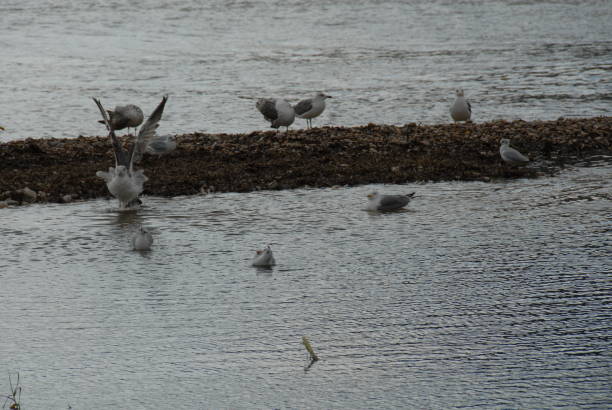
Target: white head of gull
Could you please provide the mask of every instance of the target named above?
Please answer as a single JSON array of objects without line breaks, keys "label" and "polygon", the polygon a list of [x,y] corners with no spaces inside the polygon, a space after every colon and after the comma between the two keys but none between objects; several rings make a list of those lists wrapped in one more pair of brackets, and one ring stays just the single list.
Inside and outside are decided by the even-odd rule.
[{"label": "white head of gull", "polygon": [[325,103],[326,99],[333,97],[327,95],[322,92],[318,92],[311,98],[303,100],[294,106],[295,114],[300,118],[307,119],[307,128],[312,128],[312,118],[318,117],[325,109]]},{"label": "white head of gull", "polygon": [[151,246],[153,242],[153,238],[150,232],[149,232],[141,225],[138,230],[132,238],[132,244],[133,250],[142,251],[150,250]]},{"label": "white head of gull", "polygon": [[529,158],[528,158],[521,153],[515,149],[509,146],[511,140],[503,138],[500,142],[501,144],[499,150],[502,160],[509,164],[513,165],[517,165],[522,164],[529,162]]},{"label": "white head of gull", "polygon": [[450,108],[450,112],[451,116],[455,122],[460,121],[470,121],[471,115],[471,106],[469,102],[464,98],[464,93],[463,89],[455,89],[456,98],[453,105]]},{"label": "white head of gull", "polygon": [[294,122],[295,116],[295,112],[292,106],[284,99],[267,99],[259,99],[256,103],[256,108],[261,112],[265,119],[271,123],[271,127],[277,129],[282,126],[286,126],[288,131],[289,126]]},{"label": "white head of gull", "polygon": [[139,201],[138,196],[143,190],[143,184],[148,180],[142,170],[134,170],[134,165],[141,159],[146,147],[151,139],[155,136],[155,132],[158,126],[168,97],[164,96],[162,100],[141,128],[131,148],[126,152],[118,141],[111,123],[108,118],[99,100],[92,98],[99,108],[110,135],[109,136],[114,149],[115,163],[115,167],[110,167],[108,172],[99,171],[95,174],[105,181],[110,193],[119,200],[119,205],[121,209],[129,208]]},{"label": "white head of gull", "polygon": [[270,267],[276,265],[275,260],[271,249],[269,245],[262,250],[257,250],[254,258],[252,262],[252,266],[257,267]]},{"label": "white head of gull", "polygon": [[406,206],[414,196],[416,194],[413,192],[406,195],[382,195],[375,191],[367,195],[369,201],[366,209],[370,211],[391,211],[400,209]]}]

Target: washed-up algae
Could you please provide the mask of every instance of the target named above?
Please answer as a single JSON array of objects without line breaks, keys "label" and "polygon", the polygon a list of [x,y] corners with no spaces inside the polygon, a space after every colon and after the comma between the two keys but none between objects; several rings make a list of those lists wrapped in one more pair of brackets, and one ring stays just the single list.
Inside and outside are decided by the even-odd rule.
[{"label": "washed-up algae", "polygon": [[[544,172],[552,172],[566,164],[594,155],[612,155],[612,116],[584,119],[561,119],[554,121],[498,121],[483,123],[428,125],[407,124],[403,126],[375,125],[352,127],[326,127],[277,133],[273,131],[263,131],[246,134],[213,134],[195,133],[176,136],[177,150],[162,156],[146,155],[136,168],[143,168],[149,179],[145,184],[144,195],[173,196],[219,191],[242,192],[265,189],[282,189],[375,183],[402,183],[418,181],[463,180],[488,180],[502,178],[536,177]],[[64,202],[76,199],[108,197],[109,193],[103,180],[95,176],[96,171],[114,166],[114,158],[108,137],[81,137],[66,139],[28,139],[0,144],[0,199],[14,203],[31,202]],[[527,166],[515,167],[502,163],[499,153],[499,140],[510,137],[512,145],[532,160]],[[126,146],[134,137],[119,137]]]}]

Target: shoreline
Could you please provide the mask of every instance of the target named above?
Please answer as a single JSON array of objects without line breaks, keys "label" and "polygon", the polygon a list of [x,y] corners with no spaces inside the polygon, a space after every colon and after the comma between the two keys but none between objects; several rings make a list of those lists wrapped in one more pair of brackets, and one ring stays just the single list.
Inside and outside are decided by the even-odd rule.
[{"label": "shoreline", "polygon": [[[594,117],[582,119],[560,119],[553,121],[497,121],[482,123],[423,125],[412,123],[401,126],[371,124],[353,127],[330,127],[290,130],[288,134],[271,131],[257,131],[246,134],[213,134],[195,133],[176,136],[177,150],[160,157],[146,154],[135,169],[142,169],[149,179],[144,185],[143,195],[172,197],[210,192],[238,192],[377,183],[404,183],[420,181],[488,181],[499,178],[531,178],[560,169],[564,165],[594,155],[612,155],[612,117]],[[110,196],[103,180],[95,176],[95,172],[115,165],[110,141],[107,136],[80,138],[18,140],[0,144],[0,204],[9,205],[38,202],[69,202]],[[511,138],[511,145],[529,157],[531,161],[526,167],[513,167],[502,163],[498,150],[500,138]],[[119,137],[124,145],[128,139]]]}]

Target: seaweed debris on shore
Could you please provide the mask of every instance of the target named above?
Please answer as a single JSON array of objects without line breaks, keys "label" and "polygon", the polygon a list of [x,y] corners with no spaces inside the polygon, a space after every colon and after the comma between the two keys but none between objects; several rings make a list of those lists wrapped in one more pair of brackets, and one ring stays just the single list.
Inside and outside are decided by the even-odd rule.
[{"label": "seaweed debris on shore", "polygon": [[[401,183],[418,181],[465,180],[487,181],[497,178],[537,177],[543,169],[536,164],[547,164],[554,168],[595,154],[612,155],[612,116],[582,119],[561,119],[554,121],[496,121],[484,123],[425,125],[409,124],[397,126],[371,124],[353,127],[329,127],[295,130],[277,134],[272,131],[259,131],[246,134],[211,134],[195,133],[176,136],[177,150],[161,157],[146,155],[137,168],[143,168],[149,179],[145,184],[144,195],[170,196],[187,195],[216,191],[242,192],[265,189],[282,189],[375,183]],[[60,202],[110,196],[104,182],[95,176],[96,171],[114,166],[112,149],[107,137],[81,137],[58,139],[27,139],[0,144],[0,199],[5,205],[35,202]],[[513,167],[501,162],[498,150],[501,138],[510,138],[512,144],[530,157],[533,163],[526,167]]]}]

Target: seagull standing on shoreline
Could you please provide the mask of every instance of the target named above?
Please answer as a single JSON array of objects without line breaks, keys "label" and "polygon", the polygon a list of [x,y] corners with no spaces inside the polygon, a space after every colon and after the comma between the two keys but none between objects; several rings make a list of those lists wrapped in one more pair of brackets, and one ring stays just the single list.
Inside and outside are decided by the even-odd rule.
[{"label": "seagull standing on shoreline", "polygon": [[522,154],[517,150],[509,146],[510,140],[505,138],[500,141],[501,144],[499,149],[500,155],[503,161],[512,165],[516,165],[523,164],[529,162],[529,158],[528,158]]},{"label": "seagull standing on shoreline", "polygon": [[146,148],[147,153],[160,156],[164,154],[168,153],[172,151],[176,148],[176,144],[175,137],[171,135],[165,135],[163,136],[156,136],[150,140]]},{"label": "seagull standing on shoreline", "polygon": [[319,116],[323,112],[325,108],[325,100],[332,97],[323,93],[324,92],[318,92],[311,98],[303,100],[294,106],[295,114],[300,118],[306,119],[308,128],[312,128],[312,119]]},{"label": "seagull standing on shoreline", "polygon": [[369,201],[366,209],[370,211],[388,211],[397,210],[402,208],[408,204],[415,194],[414,192],[410,193],[406,195],[382,195],[375,191],[367,195]]},{"label": "seagull standing on shoreline", "polygon": [[271,123],[271,127],[277,129],[282,126],[286,126],[288,131],[289,126],[294,122],[295,116],[294,108],[284,99],[259,99],[256,103],[256,107],[263,115],[265,119]]},{"label": "seagull standing on shoreline", "polygon": [[453,105],[451,106],[450,111],[451,116],[455,122],[462,121],[470,121],[471,115],[471,106],[469,102],[464,98],[464,93],[463,89],[456,89],[456,99]]},{"label": "seagull standing on shoreline", "polygon": [[143,190],[143,185],[147,178],[141,170],[134,171],[134,165],[141,159],[149,140],[155,136],[155,132],[158,126],[168,97],[164,96],[162,100],[141,128],[131,148],[126,152],[119,142],[114,132],[114,129],[98,99],[93,98],[101,113],[108,130],[111,141],[113,146],[115,159],[115,167],[110,167],[108,172],[98,171],[96,175],[105,180],[110,193],[119,200],[120,209],[125,209],[130,207],[136,202],[138,202],[138,196]]},{"label": "seagull standing on shoreline", "polygon": [[[123,129],[127,127],[129,132],[129,127],[135,128],[142,124],[144,117],[142,110],[138,106],[131,104],[123,106],[116,106],[114,111],[107,110],[109,121],[115,131]],[[105,120],[100,120],[97,122],[104,124]]]}]

